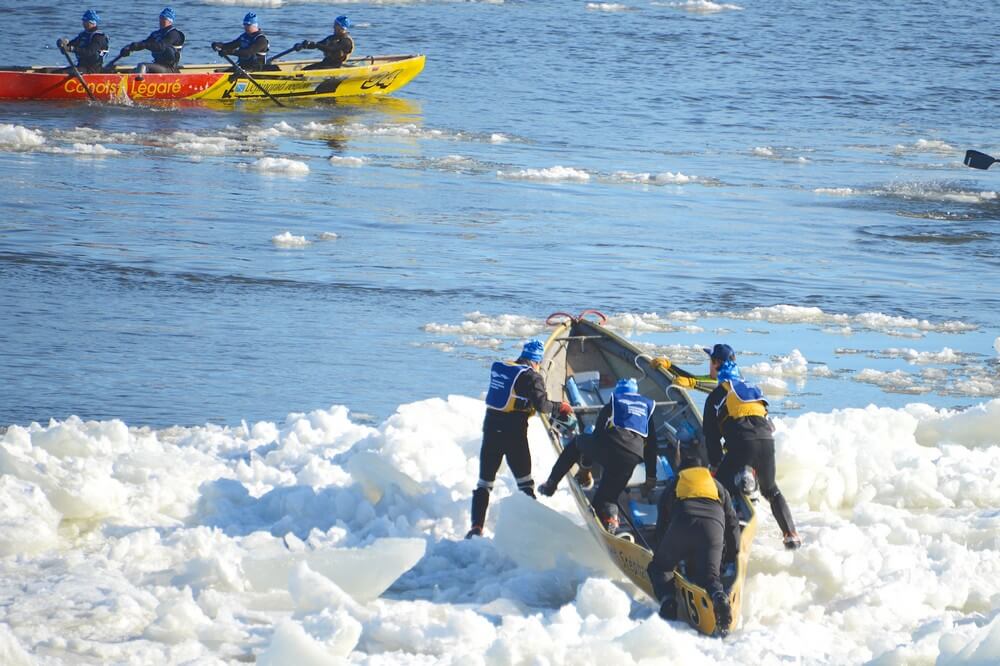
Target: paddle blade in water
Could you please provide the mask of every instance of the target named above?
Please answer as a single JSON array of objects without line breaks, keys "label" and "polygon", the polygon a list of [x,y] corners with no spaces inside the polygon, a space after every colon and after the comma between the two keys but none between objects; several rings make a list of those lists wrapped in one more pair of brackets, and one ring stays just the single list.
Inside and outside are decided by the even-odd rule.
[{"label": "paddle blade in water", "polygon": [[987,169],[998,160],[984,153],[974,150],[967,150],[964,160],[964,164],[970,167],[983,170]]}]

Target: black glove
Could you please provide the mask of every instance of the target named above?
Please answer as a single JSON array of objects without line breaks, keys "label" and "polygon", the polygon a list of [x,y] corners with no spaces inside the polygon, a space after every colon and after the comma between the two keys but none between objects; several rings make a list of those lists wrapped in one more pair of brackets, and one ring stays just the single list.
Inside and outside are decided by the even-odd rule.
[{"label": "black glove", "polygon": [[73,45],[67,44],[63,49],[67,52],[74,52],[75,49]]},{"label": "black glove", "polygon": [[212,42],[211,44],[211,48],[216,51],[221,53],[223,48],[223,43],[219,42]]},{"label": "black glove", "polygon": [[119,54],[119,58],[123,58],[126,57],[131,54],[131,51],[129,46],[124,46],[121,50]]},{"label": "black glove", "polygon": [[57,47],[61,50],[67,49],[68,45],[68,40],[65,38],[59,38],[56,42]]},{"label": "black glove", "polygon": [[315,49],[317,48],[317,44],[315,42],[306,40],[306,41],[301,42],[302,48],[305,49]]}]

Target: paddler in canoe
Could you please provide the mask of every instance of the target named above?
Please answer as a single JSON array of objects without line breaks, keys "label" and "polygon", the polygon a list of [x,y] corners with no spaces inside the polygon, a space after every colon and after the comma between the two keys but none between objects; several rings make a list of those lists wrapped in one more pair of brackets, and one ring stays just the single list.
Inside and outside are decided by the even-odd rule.
[{"label": "paddler in canoe", "polygon": [[354,51],[354,42],[348,30],[352,25],[347,16],[337,16],[334,22],[334,33],[317,42],[307,40],[299,42],[293,47],[295,51],[307,49],[318,49],[324,54],[323,60],[306,66],[301,69],[306,70],[340,68]]},{"label": "paddler in canoe", "polygon": [[[103,69],[103,59],[108,50],[109,41],[106,34],[98,28],[100,18],[96,11],[89,9],[84,12],[81,19],[83,29],[72,41],[61,37],[57,41],[57,47],[64,53],[75,53],[77,58],[76,68],[81,74],[100,73]],[[69,72],[71,68],[51,68],[45,71],[52,73],[60,73]]]},{"label": "paddler in canoe", "polygon": [[269,66],[266,61],[266,57],[269,47],[268,39],[260,28],[256,13],[251,11],[244,16],[243,22],[244,32],[237,38],[229,42],[212,42],[211,48],[222,55],[237,55],[237,66],[246,71],[260,71],[270,69],[278,70],[277,66]]},{"label": "paddler in canoe", "polygon": [[133,42],[122,48],[116,61],[133,53],[142,50],[148,50],[152,55],[152,62],[139,64],[135,70],[140,73],[177,73],[183,45],[185,41],[185,35],[173,25],[177,15],[170,7],[166,7],[159,14],[159,28],[151,33],[145,40]]}]

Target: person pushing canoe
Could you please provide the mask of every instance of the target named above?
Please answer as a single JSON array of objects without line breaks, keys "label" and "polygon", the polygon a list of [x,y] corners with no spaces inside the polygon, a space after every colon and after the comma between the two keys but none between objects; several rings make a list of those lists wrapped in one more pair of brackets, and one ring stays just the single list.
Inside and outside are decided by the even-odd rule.
[{"label": "person pushing canoe", "polygon": [[337,17],[334,22],[334,33],[317,42],[306,40],[295,44],[295,50],[316,49],[321,50],[324,56],[322,61],[303,67],[304,70],[340,68],[354,50],[354,42],[348,31],[352,24],[348,17],[342,15]]},{"label": "person pushing canoe", "polygon": [[544,344],[538,340],[531,340],[525,344],[519,357],[513,362],[499,361],[492,363],[490,383],[486,397],[486,412],[483,424],[483,437],[481,446],[479,479],[472,497],[472,526],[465,538],[482,536],[490,496],[498,470],[505,457],[509,468],[514,475],[519,490],[534,498],[534,483],[531,472],[531,457],[527,436],[528,418],[536,412],[566,416],[572,414],[572,407],[566,402],[556,403],[548,399],[544,378],[539,372],[540,364],[544,356]]},{"label": "person pushing canoe", "polygon": [[592,501],[595,510],[609,534],[618,534],[620,525],[618,497],[626,487],[636,465],[645,461],[646,481],[643,486],[643,494],[650,495],[656,483],[657,438],[652,420],[655,402],[639,393],[635,378],[622,378],[616,384],[612,397],[602,408],[597,417],[594,433],[578,435],[562,451],[553,467],[549,478],[537,488],[542,495],[552,496],[561,480],[573,465],[579,461],[581,471],[576,477],[585,488],[591,476],[590,467],[595,460],[603,469],[600,483]]},{"label": "person pushing canoe", "polygon": [[[83,29],[72,41],[61,38],[57,40],[57,46],[62,52],[75,52],[77,59],[76,68],[82,74],[100,73],[103,68],[103,59],[108,50],[109,40],[105,33],[98,28],[100,18],[96,11],[89,9],[84,12],[81,18]],[[66,71],[65,68],[58,68],[52,71],[59,72]]]},{"label": "person pushing canoe", "polygon": [[712,599],[717,625],[724,636],[732,622],[732,611],[728,595],[724,591],[720,571],[725,551],[734,563],[739,553],[740,527],[730,494],[722,484],[713,477],[698,453],[697,447],[681,445],[679,473],[667,482],[659,501],[654,555],[647,569],[654,592],[660,604],[659,616],[667,620],[676,620],[678,616],[674,570],[682,560],[686,563],[686,571],[690,579],[705,587]]},{"label": "person pushing canoe", "polygon": [[260,71],[267,68],[266,57],[269,47],[269,43],[265,34],[260,30],[257,15],[253,12],[248,12],[244,17],[243,21],[244,33],[230,42],[215,42],[211,44],[212,49],[224,55],[236,55],[238,59],[237,65],[245,71]]},{"label": "person pushing canoe", "polygon": [[144,40],[130,43],[120,50],[119,58],[125,57],[136,51],[147,50],[152,53],[153,63],[141,63],[135,71],[154,73],[175,73],[179,71],[178,66],[185,37],[183,33],[173,25],[177,15],[170,7],[166,7],[160,13],[158,18],[160,28],[154,31]]},{"label": "person pushing canoe", "polygon": [[[782,532],[784,546],[791,551],[802,546],[788,504],[777,485],[773,425],[768,417],[767,402],[759,388],[744,381],[740,374],[733,348],[727,344],[717,344],[703,350],[710,356],[710,376],[718,380],[718,385],[707,397],[704,409],[704,430],[709,461],[716,470],[716,475],[731,493],[737,492],[737,478],[748,465],[755,470],[761,493],[769,502],[772,512]],[[721,441],[726,441],[724,454]]]}]

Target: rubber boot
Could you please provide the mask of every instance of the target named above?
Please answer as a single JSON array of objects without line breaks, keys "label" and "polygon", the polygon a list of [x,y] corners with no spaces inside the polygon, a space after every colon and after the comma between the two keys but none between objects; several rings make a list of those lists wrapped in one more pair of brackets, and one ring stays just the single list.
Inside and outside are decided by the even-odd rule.
[{"label": "rubber boot", "polygon": [[594,484],[594,482],[591,468],[580,467],[575,476],[576,480],[584,490],[588,490],[592,488]]},{"label": "rubber boot", "polygon": [[558,482],[554,481],[550,478],[538,486],[536,489],[538,493],[544,496],[549,497],[553,496],[557,488]]},{"label": "rubber boot", "polygon": [[729,597],[723,592],[716,592],[712,597],[716,622],[716,631],[720,636],[724,636],[728,635],[732,621],[732,612]]},{"label": "rubber boot", "polygon": [[482,526],[474,525],[467,533],[465,536],[465,539],[471,539],[475,537],[482,537]]},{"label": "rubber boot", "polygon": [[784,547],[788,550],[795,550],[801,547],[801,539],[796,531],[783,535],[783,541]]}]

